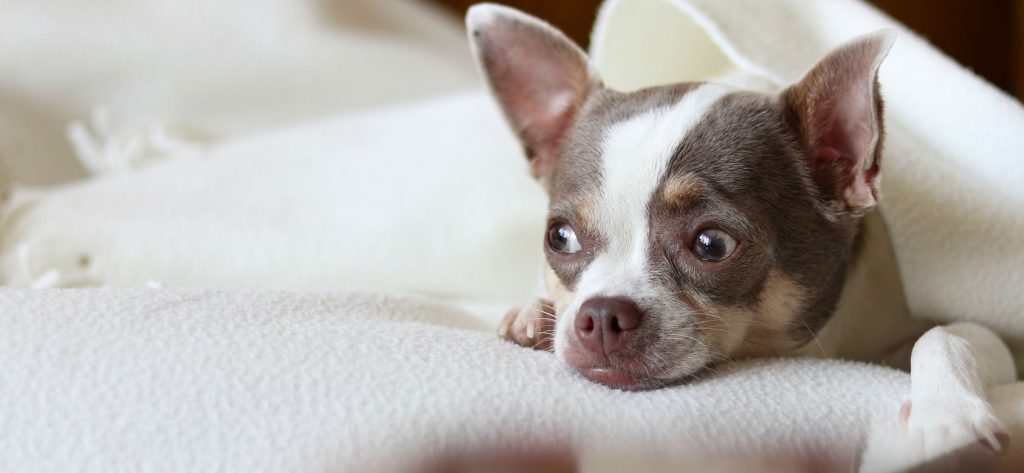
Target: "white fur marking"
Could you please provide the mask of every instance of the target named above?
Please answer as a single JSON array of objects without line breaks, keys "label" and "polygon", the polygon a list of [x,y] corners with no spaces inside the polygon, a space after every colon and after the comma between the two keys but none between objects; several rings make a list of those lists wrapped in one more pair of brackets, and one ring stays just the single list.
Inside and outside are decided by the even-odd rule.
[{"label": "white fur marking", "polygon": [[647,206],[664,174],[675,150],[683,138],[707,113],[714,103],[733,90],[725,86],[716,84],[705,84],[685,94],[675,105],[646,111],[633,118],[614,125],[606,132],[602,146],[602,187],[596,210],[596,224],[608,243],[608,247],[588,267],[580,277],[573,300],[559,319],[556,332],[555,351],[560,357],[564,352],[567,332],[581,303],[595,296],[628,296],[636,300],[652,295],[658,289],[651,286],[646,277],[649,228]]}]

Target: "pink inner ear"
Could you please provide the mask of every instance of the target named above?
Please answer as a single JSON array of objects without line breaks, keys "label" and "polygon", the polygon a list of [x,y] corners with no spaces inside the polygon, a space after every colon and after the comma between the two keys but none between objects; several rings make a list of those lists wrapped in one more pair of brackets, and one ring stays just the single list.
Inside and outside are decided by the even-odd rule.
[{"label": "pink inner ear", "polygon": [[[526,64],[509,64],[509,74],[504,77],[495,79],[495,86],[512,126],[520,135],[530,159],[541,158],[535,165],[539,166],[549,166],[561,140],[571,122],[573,114],[583,93],[578,83],[574,83],[569,71],[559,68],[548,62],[538,61],[536,65]],[[528,77],[522,77],[523,71],[528,71]]]},{"label": "pink inner ear", "polygon": [[832,147],[844,155],[856,160],[864,158],[874,140],[874,107],[870,89],[869,84],[839,84],[832,92],[832,100],[827,101],[826,111],[818,114],[824,118],[818,140],[819,147]]},{"label": "pink inner ear", "polygon": [[511,125],[522,141],[535,175],[544,176],[552,168],[562,140],[590,86],[590,71],[583,52],[562,34],[548,25],[520,14],[503,13],[496,15],[480,27],[474,35],[480,57],[491,86]]},{"label": "pink inner ear", "polygon": [[874,204],[873,185],[878,168],[871,155],[876,140],[874,99],[871,94],[872,82],[858,84],[854,81],[843,80],[833,86],[831,100],[821,100],[826,105],[823,110],[817,110],[816,117],[821,121],[815,125],[818,130],[815,156],[816,160],[815,166],[827,170],[837,188],[850,204],[865,205]]},{"label": "pink inner ear", "polygon": [[890,33],[879,33],[858,39],[835,50],[816,65],[792,91],[793,104],[801,118],[804,133],[812,152],[812,165],[816,182],[830,198],[841,198],[852,209],[862,209],[875,205],[875,186],[879,169],[875,157],[881,131],[881,103],[876,95],[878,66],[891,45],[893,38]]}]

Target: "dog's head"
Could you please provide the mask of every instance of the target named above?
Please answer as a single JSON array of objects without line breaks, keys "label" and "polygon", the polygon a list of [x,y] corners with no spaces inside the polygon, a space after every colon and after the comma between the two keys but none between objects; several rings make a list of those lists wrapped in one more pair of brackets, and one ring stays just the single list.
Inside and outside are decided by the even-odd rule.
[{"label": "dog's head", "polygon": [[684,379],[711,363],[734,357],[785,352],[807,343],[832,313],[840,295],[857,238],[860,217],[876,203],[882,130],[882,107],[876,75],[880,64],[893,42],[892,33],[878,33],[855,40],[830,53],[799,82],[772,96],[712,83],[685,83],[622,93],[604,87],[582,51],[563,34],[540,20],[504,7],[485,5],[472,8],[467,21],[473,48],[493,92],[524,147],[531,171],[546,189],[550,199],[545,248],[549,268],[548,283],[557,314],[555,353],[591,380],[627,389],[652,388]]}]

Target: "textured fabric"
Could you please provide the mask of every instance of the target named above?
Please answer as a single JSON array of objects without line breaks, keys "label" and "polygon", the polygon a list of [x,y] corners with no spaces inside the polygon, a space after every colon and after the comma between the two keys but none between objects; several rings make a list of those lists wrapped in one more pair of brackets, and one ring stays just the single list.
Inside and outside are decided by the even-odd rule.
[{"label": "textured fabric", "polygon": [[[120,289],[0,290],[0,433],[0,470],[7,472],[70,471],[230,471],[247,472],[394,471],[441,454],[477,453],[491,448],[534,449],[568,446],[581,454],[585,471],[622,471],[624,458],[635,471],[681,471],[664,465],[692,465],[695,458],[714,459],[739,455],[855,466],[865,450],[868,461],[894,463],[893,455],[915,455],[896,419],[909,389],[907,374],[861,363],[807,359],[756,360],[716,367],[717,373],[698,382],[647,392],[624,392],[601,387],[571,372],[550,353],[525,349],[499,340],[472,315],[431,300],[361,292],[267,292],[136,288]],[[996,388],[990,397],[1015,438],[1024,437],[1024,383]],[[646,470],[646,462],[663,469]]]},{"label": "textured fabric", "polygon": [[4,471],[350,471],[462,448],[566,443],[602,454],[647,452],[686,457],[748,452],[827,455],[847,462],[863,446],[868,428],[875,422],[895,421],[900,401],[908,388],[906,374],[876,367],[833,361],[757,361],[720,368],[721,374],[704,382],[650,392],[630,393],[606,389],[569,372],[554,356],[501,342],[490,332],[475,331],[475,319],[446,306],[424,300],[360,293],[219,292],[206,290],[102,289],[30,291],[0,290],[0,400],[0,431],[18,434],[0,436],[0,468]]}]

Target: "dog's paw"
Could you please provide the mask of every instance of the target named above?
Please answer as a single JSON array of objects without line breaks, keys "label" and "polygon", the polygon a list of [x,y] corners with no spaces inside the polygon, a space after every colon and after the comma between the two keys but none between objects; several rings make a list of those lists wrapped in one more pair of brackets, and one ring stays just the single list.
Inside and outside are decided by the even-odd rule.
[{"label": "dog's paw", "polygon": [[905,402],[901,409],[900,416],[911,442],[924,460],[932,459],[978,443],[997,453],[1005,452],[1010,440],[1008,432],[1003,424],[995,415],[990,405],[982,399],[974,397],[963,397],[956,399],[917,399]]},{"label": "dog's paw", "polygon": [[547,351],[553,350],[553,345],[555,325],[555,315],[553,304],[545,299],[538,299],[522,308],[513,308],[506,314],[499,327],[499,336],[505,339],[522,346]]}]

